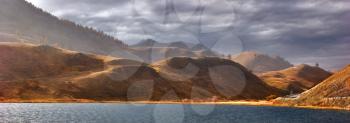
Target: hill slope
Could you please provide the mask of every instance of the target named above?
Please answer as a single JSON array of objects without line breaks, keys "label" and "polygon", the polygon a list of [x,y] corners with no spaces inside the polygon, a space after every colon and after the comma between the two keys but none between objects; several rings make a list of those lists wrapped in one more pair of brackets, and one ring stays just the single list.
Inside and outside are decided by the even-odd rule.
[{"label": "hill slope", "polygon": [[296,93],[301,93],[309,89],[310,89],[324,80],[332,75],[332,74],[326,71],[321,68],[307,65],[299,65],[294,67],[293,67],[279,71],[275,71],[263,73],[258,76],[262,79],[269,85],[278,88],[287,92],[287,93],[291,92],[295,94]]},{"label": "hill slope", "polygon": [[244,66],[248,69],[255,73],[262,73],[264,72],[281,70],[294,66],[292,64],[280,57],[272,57],[264,54],[260,54],[255,52],[243,52],[233,59],[235,62],[239,63]]},{"label": "hill slope", "polygon": [[322,106],[343,107],[350,107],[350,66],[348,66],[342,70],[341,71],[336,73],[313,88],[301,94],[298,98],[291,100],[279,99],[275,101],[285,103],[291,104],[298,105],[305,105]]},{"label": "hill slope", "polygon": [[[185,58],[173,58],[151,65],[127,59],[122,59],[110,57],[84,54],[47,46],[42,46],[14,43],[0,43],[0,99],[34,100],[32,99],[86,99],[108,101],[108,100],[135,101],[162,100],[178,100],[182,99],[207,100],[214,98],[219,99],[264,99],[273,95],[280,95],[279,91],[266,85],[257,77],[240,65],[229,60],[225,60],[217,58],[203,58],[199,59]],[[193,64],[187,69],[178,69],[189,63]],[[170,76],[176,76],[175,79]],[[188,74],[180,74],[183,72]]]},{"label": "hill slope", "polygon": [[92,53],[114,55],[111,53],[119,51],[125,51],[122,49],[128,47],[120,41],[116,39],[101,32],[96,31],[90,28],[83,27],[74,23],[65,20],[61,20],[37,8],[24,0],[1,0],[0,9],[0,39],[13,39],[11,40],[0,40],[5,42],[14,41],[25,41],[28,43],[40,44],[49,45],[58,45],[64,48],[76,51]]},{"label": "hill slope", "polygon": [[[277,96],[281,95],[280,91],[274,88],[270,87],[261,81],[258,77],[251,73],[242,66],[237,63],[227,60],[218,58],[210,57],[194,59],[190,58],[182,57],[178,57],[170,59],[161,61],[153,64],[154,68],[159,72],[161,76],[181,84],[175,85],[177,90],[180,93],[187,94],[191,93],[188,91],[192,90],[192,98],[196,98],[195,96],[206,96],[211,97],[207,94],[215,95],[221,97],[225,97],[228,99],[264,99],[272,95]],[[204,92],[199,90],[205,90]]]}]

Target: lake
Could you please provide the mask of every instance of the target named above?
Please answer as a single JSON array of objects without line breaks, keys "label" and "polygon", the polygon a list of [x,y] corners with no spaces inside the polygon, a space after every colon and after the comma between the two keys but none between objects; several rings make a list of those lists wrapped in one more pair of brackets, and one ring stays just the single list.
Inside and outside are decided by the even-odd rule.
[{"label": "lake", "polygon": [[49,122],[66,123],[66,122],[71,123],[79,122],[88,123],[350,123],[350,111],[325,110],[297,109],[298,108],[267,107],[245,106],[213,105],[185,105],[163,104],[137,104],[93,104],[50,104],[42,103],[38,104],[24,103],[4,103],[0,105],[0,122],[21,123],[45,123]]}]

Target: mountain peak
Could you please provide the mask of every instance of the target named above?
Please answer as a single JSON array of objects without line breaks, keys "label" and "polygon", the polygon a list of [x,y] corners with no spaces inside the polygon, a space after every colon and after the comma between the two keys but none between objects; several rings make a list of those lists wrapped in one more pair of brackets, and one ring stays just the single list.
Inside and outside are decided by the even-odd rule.
[{"label": "mountain peak", "polygon": [[259,53],[253,51],[249,51],[247,52],[243,52],[233,59],[235,61],[241,64],[250,70],[256,73],[261,73],[271,71],[282,70],[293,66],[292,64],[282,58],[283,57],[275,56],[273,57],[268,55]]}]

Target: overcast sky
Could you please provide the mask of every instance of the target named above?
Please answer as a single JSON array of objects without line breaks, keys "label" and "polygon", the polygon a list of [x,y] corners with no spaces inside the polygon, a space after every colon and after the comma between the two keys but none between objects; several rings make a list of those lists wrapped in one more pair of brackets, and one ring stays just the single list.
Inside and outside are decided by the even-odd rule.
[{"label": "overcast sky", "polygon": [[350,63],[350,0],[134,0],[30,0],[26,0],[56,16],[73,21],[86,26],[90,26],[103,31],[120,39],[129,44],[134,44],[141,40],[149,38],[164,42],[181,41],[200,43],[226,53],[238,53],[244,50],[253,50],[274,55],[280,55],[295,64],[304,63],[313,64],[318,61],[324,68],[331,69],[340,68]]}]

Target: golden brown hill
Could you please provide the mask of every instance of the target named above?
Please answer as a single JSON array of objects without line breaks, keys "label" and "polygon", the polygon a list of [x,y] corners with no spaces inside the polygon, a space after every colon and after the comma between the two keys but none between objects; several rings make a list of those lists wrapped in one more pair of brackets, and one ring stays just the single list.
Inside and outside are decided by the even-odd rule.
[{"label": "golden brown hill", "polygon": [[98,71],[104,68],[104,61],[93,56],[69,51],[48,46],[40,46],[16,43],[0,43],[0,82],[1,86],[0,91],[0,95],[4,98],[18,98],[22,99],[45,98],[57,98],[70,97],[70,95],[64,92],[74,90],[73,87],[66,82],[73,77],[87,72]]},{"label": "golden brown hill", "polygon": [[270,98],[280,95],[279,91],[265,84],[257,77],[248,71],[242,66],[229,60],[225,60],[217,58],[202,58],[196,59],[181,57],[173,58],[159,62],[153,65],[149,65],[138,61],[103,56],[89,55],[78,53],[48,46],[39,46],[26,44],[10,43],[0,43],[0,99],[32,100],[37,99],[43,100],[48,99],[85,99],[105,101],[138,101],[161,100],[173,100],[190,99],[197,100],[220,99],[237,99],[252,100]]},{"label": "golden brown hill", "polygon": [[47,46],[43,46],[25,45],[17,43],[0,43],[0,66],[1,80],[27,79],[33,78],[53,76],[58,75],[64,73],[76,71],[89,71],[94,69],[103,68],[104,64],[102,60],[97,59],[91,56],[79,53],[72,52]]},{"label": "golden brown hill", "polygon": [[196,59],[184,57],[177,57],[170,59],[161,61],[157,63],[153,64],[154,68],[159,72],[161,76],[169,80],[176,81],[171,83],[176,91],[177,92],[182,94],[187,98],[191,97],[192,98],[209,97],[213,95],[229,99],[266,99],[267,97],[278,96],[281,94],[279,90],[270,87],[253,74],[237,63],[227,60],[214,57],[198,58]]},{"label": "golden brown hill", "polygon": [[284,70],[278,71],[274,71],[261,74],[258,76],[262,79],[269,85],[280,89],[285,91],[287,93],[301,93],[309,89],[310,89],[321,82],[327,78],[331,76],[331,73],[326,71],[321,68],[307,65],[297,65],[299,66],[292,67]]},{"label": "golden brown hill", "polygon": [[298,105],[306,105],[327,106],[346,107],[350,107],[350,65],[349,65],[341,71],[336,73],[318,85],[311,89],[301,94],[299,98],[292,102]]}]

